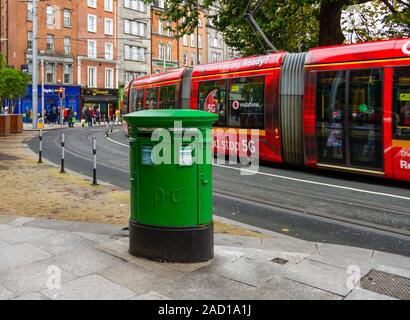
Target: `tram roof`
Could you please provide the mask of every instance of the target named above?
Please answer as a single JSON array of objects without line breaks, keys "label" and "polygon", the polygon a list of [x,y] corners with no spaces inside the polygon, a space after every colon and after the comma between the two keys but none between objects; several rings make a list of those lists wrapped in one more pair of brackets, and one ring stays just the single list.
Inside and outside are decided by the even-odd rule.
[{"label": "tram roof", "polygon": [[128,89],[131,84],[133,87],[138,86],[150,84],[161,83],[169,81],[179,80],[183,78],[184,73],[187,68],[179,68],[181,69],[177,69],[162,73],[150,75],[149,75],[135,79],[129,84]]},{"label": "tram roof", "polygon": [[410,58],[410,38],[404,39],[385,40],[348,45],[341,45],[321,47],[310,50],[306,62],[307,65],[317,65],[360,61],[385,60],[401,58]]}]

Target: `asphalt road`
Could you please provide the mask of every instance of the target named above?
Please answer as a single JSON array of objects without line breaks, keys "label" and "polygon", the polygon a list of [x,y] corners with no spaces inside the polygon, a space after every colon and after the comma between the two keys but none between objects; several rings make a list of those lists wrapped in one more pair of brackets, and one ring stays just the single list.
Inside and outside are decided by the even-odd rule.
[{"label": "asphalt road", "polygon": [[[410,184],[357,175],[296,168],[263,163],[255,173],[252,168],[245,171],[253,175],[241,175],[240,169],[236,166],[225,164],[214,164],[214,214],[269,230],[283,233],[306,240],[355,246],[401,254],[410,256]],[[127,138],[119,127],[114,128],[114,132],[106,138],[106,127],[55,130],[45,133],[43,140],[43,156],[59,165],[61,152],[60,141],[61,132],[65,133],[66,148],[65,157],[66,168],[90,176],[92,175],[92,138],[97,137],[98,179],[110,183],[124,189],[129,189],[129,150]],[[27,143],[33,151],[38,152],[38,139],[33,139]]]}]

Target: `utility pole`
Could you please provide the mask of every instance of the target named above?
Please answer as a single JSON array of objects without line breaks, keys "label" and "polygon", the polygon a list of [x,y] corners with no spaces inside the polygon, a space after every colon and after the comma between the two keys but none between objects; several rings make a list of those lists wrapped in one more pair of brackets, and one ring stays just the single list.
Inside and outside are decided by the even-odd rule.
[{"label": "utility pole", "polygon": [[[42,82],[41,89],[42,91],[41,98],[42,114],[42,118],[44,118],[45,110],[45,106],[44,89],[44,83],[45,79],[44,72],[44,57],[42,57],[41,60],[41,76]],[[44,119],[43,120],[44,122]]]},{"label": "utility pole", "polygon": [[37,0],[32,0],[33,4],[33,13],[32,30],[33,34],[32,55],[32,71],[33,69],[32,76],[32,104],[33,112],[32,127],[33,129],[37,129],[38,115],[38,58],[37,53],[38,55],[37,38]]}]

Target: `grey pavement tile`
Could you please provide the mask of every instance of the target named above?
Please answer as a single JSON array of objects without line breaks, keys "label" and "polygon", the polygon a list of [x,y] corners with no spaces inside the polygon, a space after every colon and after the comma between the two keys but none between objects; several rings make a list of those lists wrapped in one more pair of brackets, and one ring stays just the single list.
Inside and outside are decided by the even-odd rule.
[{"label": "grey pavement tile", "polygon": [[389,266],[395,268],[406,270],[410,271],[410,257],[407,257],[378,251],[374,251],[372,262],[374,266],[382,265]]},{"label": "grey pavement tile", "polygon": [[34,245],[51,253],[57,255],[61,255],[82,249],[94,246],[99,243],[83,237],[79,235],[66,232],[59,233],[61,234],[44,237],[38,240],[33,242]]},{"label": "grey pavement tile", "polygon": [[31,294],[20,296],[16,297],[16,298],[10,300],[29,300],[33,301],[46,300],[51,300],[48,297],[40,293],[31,293]]},{"label": "grey pavement tile", "polygon": [[324,291],[316,288],[283,278],[275,276],[264,285],[260,290],[265,292],[262,299],[271,300],[340,300],[343,298],[341,296]]},{"label": "grey pavement tile", "polygon": [[109,254],[120,258],[125,260],[130,261],[135,259],[135,257],[129,254],[128,249],[129,251],[129,238],[123,238],[118,240],[107,242],[97,245],[96,248]]},{"label": "grey pavement tile", "polygon": [[0,224],[0,231],[3,231],[13,229],[16,227],[12,226],[11,226],[7,224]]},{"label": "grey pavement tile", "polygon": [[0,273],[0,285],[1,285],[17,294],[19,296],[39,291],[46,289],[49,283],[53,284],[57,282],[63,283],[77,278],[76,276],[62,269],[57,265],[54,264],[54,258],[49,258],[38,262],[30,263],[19,266]]},{"label": "grey pavement tile", "polygon": [[359,288],[355,288],[352,292],[348,294],[344,300],[397,300],[395,298],[373,292]]},{"label": "grey pavement tile", "polygon": [[59,256],[54,259],[54,264],[62,268],[75,275],[82,277],[98,272],[111,267],[119,263],[123,263],[121,259],[115,257],[93,248],[89,248],[81,250],[61,256]]},{"label": "grey pavement tile", "polygon": [[0,238],[0,249],[1,247],[5,247],[9,245],[10,245],[10,243],[4,240],[1,240]]},{"label": "grey pavement tile", "polygon": [[158,288],[167,281],[173,280],[182,275],[182,273],[174,270],[156,271],[131,263],[125,263],[113,267],[100,272],[98,273],[102,276],[107,279],[131,290],[138,294],[142,294]]},{"label": "grey pavement tile", "polygon": [[71,281],[63,285],[60,290],[43,290],[41,293],[53,300],[125,300],[135,298],[135,293],[112,282],[99,275],[89,275],[89,276]]},{"label": "grey pavement tile", "polygon": [[318,243],[318,251],[308,259],[332,265],[340,268],[346,270],[350,266],[355,265],[361,267],[362,273],[366,273],[371,270],[373,250],[345,246],[339,245]]},{"label": "grey pavement tile", "polygon": [[261,238],[252,237],[236,236],[225,234],[215,234],[214,237],[214,241],[215,245],[226,246],[240,247],[253,248],[261,248]]},{"label": "grey pavement tile", "polygon": [[16,219],[8,223],[10,224],[8,225],[17,226],[15,227],[25,225],[27,223],[33,220],[34,220],[34,218],[28,217],[20,217]]},{"label": "grey pavement tile", "polygon": [[130,300],[172,300],[172,299],[166,296],[156,292],[152,291],[135,297],[132,299]]},{"label": "grey pavement tile", "polygon": [[99,234],[122,234],[122,229],[125,227],[123,226],[104,224],[94,223],[80,222],[76,222],[66,229],[72,232],[96,233]]},{"label": "grey pavement tile", "polygon": [[16,219],[20,217],[19,216],[9,215],[0,215],[0,224],[7,224]]},{"label": "grey pavement tile", "polygon": [[53,256],[47,252],[32,245],[27,243],[12,245],[6,247],[0,248],[0,272],[20,265],[27,264],[32,262],[39,261]]},{"label": "grey pavement tile", "polygon": [[226,278],[245,283],[251,286],[257,287],[261,287],[269,280],[275,276],[279,267],[268,260],[264,262],[252,260],[245,257],[242,257],[234,262],[220,266],[211,266],[207,268],[202,269],[202,271],[207,272],[211,272]]},{"label": "grey pavement tile", "polygon": [[289,237],[285,237],[273,238],[262,238],[261,249],[267,249],[279,251],[294,252],[309,254],[316,252],[316,247],[315,243]]},{"label": "grey pavement tile", "polygon": [[77,234],[85,238],[95,241],[99,243],[103,243],[115,241],[120,239],[121,237],[113,235],[99,234],[92,233],[76,232],[72,232],[73,234]]},{"label": "grey pavement tile", "polygon": [[9,290],[5,288],[0,285],[0,300],[7,300],[12,298],[16,296],[16,294]]},{"label": "grey pavement tile", "polygon": [[71,221],[67,221],[51,219],[35,219],[25,224],[25,226],[32,227],[48,229],[62,230],[66,229],[70,226],[76,222]]},{"label": "grey pavement tile", "polygon": [[200,270],[166,283],[159,289],[155,291],[173,299],[190,300],[239,300],[260,299],[263,294],[255,288],[214,274],[210,274]]},{"label": "grey pavement tile", "polygon": [[282,277],[326,291],[342,296],[346,296],[350,291],[347,284],[349,279],[351,278],[351,274],[342,269],[326,264],[309,260],[305,260],[298,264],[286,264],[278,275]]},{"label": "grey pavement tile", "polygon": [[6,241],[14,244],[28,242],[33,242],[42,238],[55,235],[58,235],[58,232],[53,230],[37,228],[33,228],[21,226],[22,227],[12,227],[9,229],[3,230],[0,233],[0,238]]}]

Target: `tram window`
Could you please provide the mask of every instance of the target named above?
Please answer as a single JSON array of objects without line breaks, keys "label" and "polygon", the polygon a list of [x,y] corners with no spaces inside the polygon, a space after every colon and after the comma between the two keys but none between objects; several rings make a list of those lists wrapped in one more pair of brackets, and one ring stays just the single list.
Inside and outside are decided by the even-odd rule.
[{"label": "tram window", "polygon": [[394,139],[405,140],[410,140],[410,67],[402,67],[400,68],[395,68],[394,71],[393,94],[393,135]]},{"label": "tram window", "polygon": [[199,85],[199,100],[198,98],[199,105],[199,109],[205,111],[214,113],[219,115],[219,118],[215,125],[221,127],[226,126],[226,92],[227,94],[226,86],[227,88],[226,81],[207,81],[209,82],[204,82]]},{"label": "tram window", "polygon": [[123,99],[123,103],[122,112],[124,115],[130,112],[130,110],[128,108],[128,99],[129,101],[128,93],[126,90],[124,93]]},{"label": "tram window", "polygon": [[146,89],[146,109],[157,109],[158,107],[158,88],[148,88],[150,89]]},{"label": "tram window", "polygon": [[135,94],[136,100],[134,104],[134,106],[135,110],[139,111],[143,109],[143,98],[144,90],[142,89],[138,89]]},{"label": "tram window", "polygon": [[361,167],[382,168],[382,100],[383,96],[382,83],[382,69],[368,69],[366,70],[353,70],[349,72],[349,91],[348,114],[349,142],[349,149],[351,165]]},{"label": "tram window", "polygon": [[316,103],[316,130],[318,146],[318,155],[319,161],[334,163],[345,163],[345,155],[344,148],[345,144],[344,129],[344,109],[345,103],[346,75],[344,71],[336,72],[322,72],[318,73],[317,80]]},{"label": "tram window", "polygon": [[160,90],[160,109],[171,109],[175,108],[176,88],[175,84],[172,86],[161,87]]},{"label": "tram window", "polygon": [[229,113],[228,118],[229,122],[228,127],[235,127],[251,129],[264,129],[264,84],[265,82],[263,77],[245,77],[232,80],[229,92]]}]

